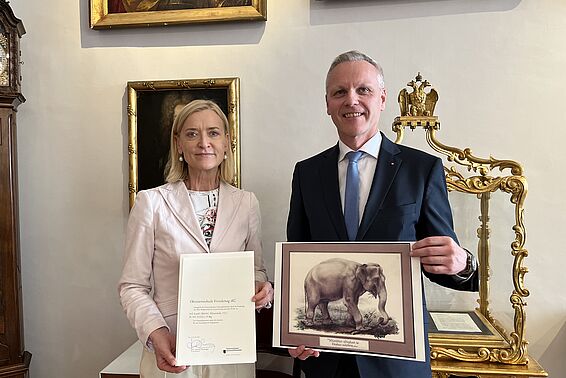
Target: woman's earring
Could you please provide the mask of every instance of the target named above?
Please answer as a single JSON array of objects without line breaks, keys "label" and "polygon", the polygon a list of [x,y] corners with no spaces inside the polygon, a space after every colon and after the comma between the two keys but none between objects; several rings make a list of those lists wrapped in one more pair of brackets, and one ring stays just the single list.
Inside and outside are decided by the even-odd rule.
[{"label": "woman's earring", "polygon": [[182,153],[179,157],[179,161],[181,162],[185,161],[184,160]]},{"label": "woman's earring", "polygon": [[227,155],[225,151],[224,158],[225,161],[227,159]]}]

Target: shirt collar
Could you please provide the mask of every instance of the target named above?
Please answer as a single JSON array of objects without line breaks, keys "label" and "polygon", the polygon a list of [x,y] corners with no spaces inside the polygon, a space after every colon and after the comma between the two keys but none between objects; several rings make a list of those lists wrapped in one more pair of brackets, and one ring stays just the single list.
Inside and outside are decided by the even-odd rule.
[{"label": "shirt collar", "polygon": [[[378,132],[363,145],[359,149],[358,151],[362,151],[367,154],[377,159],[382,139],[381,132]],[[353,151],[351,148],[345,145],[340,139],[338,143],[339,147],[339,154],[338,161],[342,161],[345,157],[348,152]]]}]

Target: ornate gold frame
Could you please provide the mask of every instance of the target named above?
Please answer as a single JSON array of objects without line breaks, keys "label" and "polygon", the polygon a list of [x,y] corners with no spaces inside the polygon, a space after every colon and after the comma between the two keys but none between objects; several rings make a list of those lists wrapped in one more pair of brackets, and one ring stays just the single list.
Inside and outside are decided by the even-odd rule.
[{"label": "ornate gold frame", "polygon": [[231,147],[234,155],[235,169],[235,177],[233,185],[240,188],[240,120],[239,97],[239,78],[212,78],[210,79],[194,79],[159,81],[140,81],[128,82],[128,105],[127,109],[128,119],[128,128],[129,182],[128,187],[130,209],[133,205],[138,189],[139,178],[138,163],[138,140],[144,136],[138,135],[138,100],[141,92],[188,91],[196,98],[203,98],[202,94],[205,90],[218,89],[225,91],[227,108],[222,110],[227,114],[231,137]]},{"label": "ornate gold frame", "polygon": [[225,7],[179,10],[155,11],[129,12],[127,13],[109,13],[108,8],[108,0],[90,0],[90,27],[93,29],[108,29],[116,27],[164,26],[176,24],[220,22],[227,21],[267,21],[267,0],[252,0],[252,6]]},{"label": "ornate gold frame", "polygon": [[[445,168],[448,191],[456,191],[477,196],[480,201],[480,223],[477,230],[480,273],[479,307],[474,311],[480,319],[497,337],[484,335],[442,334],[429,333],[432,360],[451,359],[468,362],[491,362],[507,364],[527,364],[529,360],[527,353],[527,342],[525,338],[526,298],[529,293],[524,284],[524,276],[528,270],[523,263],[528,252],[525,247],[526,233],[523,219],[524,203],[527,192],[527,182],[520,164],[511,160],[500,160],[492,157],[484,158],[474,156],[470,148],[461,149],[443,144],[435,137],[440,129],[440,121],[433,114],[438,94],[433,88],[426,93],[425,88],[430,87],[430,83],[422,78],[419,73],[416,79],[406,84],[414,89],[410,94],[405,88],[399,94],[401,116],[395,118],[392,128],[397,135],[396,143],[402,143],[405,128],[415,129],[422,128],[426,131],[426,140],[431,148],[445,157],[452,166]],[[510,252],[513,257],[512,278],[514,288],[509,298],[514,314],[514,328],[508,332],[489,310],[490,261],[489,226],[489,201],[491,192],[501,191],[510,195],[510,201],[514,209],[514,224],[509,225],[515,236],[510,246]],[[457,169],[463,167],[463,173]],[[500,172],[493,172],[497,168]]]}]

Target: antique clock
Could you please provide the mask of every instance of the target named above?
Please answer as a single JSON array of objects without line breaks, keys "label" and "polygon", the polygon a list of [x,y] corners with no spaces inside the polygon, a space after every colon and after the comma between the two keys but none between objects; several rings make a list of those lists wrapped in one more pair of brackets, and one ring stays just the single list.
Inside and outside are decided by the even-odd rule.
[{"label": "antique clock", "polygon": [[0,378],[27,378],[31,354],[24,349],[20,256],[18,205],[17,165],[16,146],[16,113],[18,106],[26,100],[21,93],[20,58],[19,41],[25,30],[22,22],[15,17],[7,1],[0,0]]}]

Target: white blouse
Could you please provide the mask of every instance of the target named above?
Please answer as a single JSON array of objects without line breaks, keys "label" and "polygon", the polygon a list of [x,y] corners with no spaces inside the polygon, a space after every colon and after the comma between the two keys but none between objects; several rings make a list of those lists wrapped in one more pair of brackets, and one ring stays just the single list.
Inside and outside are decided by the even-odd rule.
[{"label": "white blouse", "polygon": [[210,191],[196,191],[188,190],[189,195],[199,223],[203,235],[208,246],[210,245],[215,225],[217,211],[219,190],[218,188]]}]

